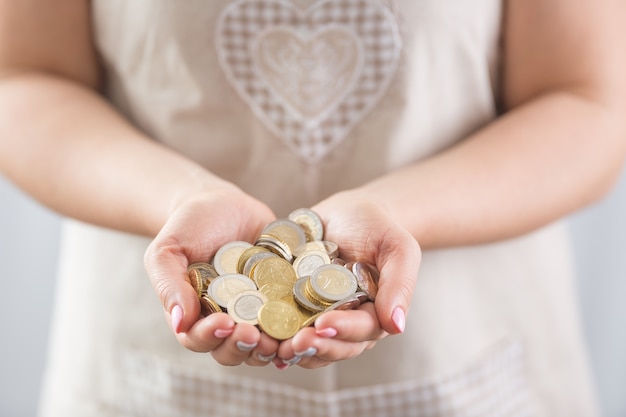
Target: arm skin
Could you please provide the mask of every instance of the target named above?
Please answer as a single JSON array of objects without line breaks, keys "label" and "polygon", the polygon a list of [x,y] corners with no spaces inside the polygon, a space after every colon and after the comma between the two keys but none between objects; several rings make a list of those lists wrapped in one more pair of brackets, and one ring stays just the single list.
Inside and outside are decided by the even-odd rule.
[{"label": "arm skin", "polygon": [[[375,312],[371,306],[355,312],[332,312],[319,318],[314,328],[280,344],[279,357],[288,359],[314,345],[320,354],[302,359],[300,366],[313,367],[359,354],[386,333],[397,333],[399,328],[391,319],[391,311],[408,309],[419,262],[419,248],[406,239],[419,241],[422,248],[445,247],[495,241],[523,234],[601,198],[618,176],[626,151],[626,76],[623,44],[626,13],[622,0],[510,0],[506,2],[502,86],[506,114],[445,152],[387,175],[361,187],[334,195],[315,206],[344,249],[343,240],[361,241],[363,231],[378,243],[379,252],[368,255],[381,269],[381,286]],[[201,242],[200,249],[189,248],[198,241],[195,235],[184,244],[180,240],[194,215],[225,195],[237,199],[242,213],[259,212],[258,219],[232,219],[247,224],[248,231],[222,231],[221,240],[249,234],[272,215],[261,202],[252,202],[236,187],[220,179],[188,159],[152,141],[124,120],[99,94],[100,73],[90,37],[88,1],[62,0],[57,2],[0,0],[0,168],[8,177],[42,203],[63,214],[103,226],[157,237],[147,254],[147,269],[180,343],[193,350],[212,351],[219,362],[233,365],[250,359],[234,352],[234,340],[259,343],[266,357],[277,348],[250,329],[235,326],[222,315],[212,315],[196,322],[198,307],[191,288],[183,279],[186,263],[215,252],[217,242]],[[336,329],[337,337],[317,337],[315,329]],[[217,328],[233,334],[225,339],[211,336]],[[182,319],[172,312],[177,304],[185,312]],[[399,258],[397,249],[408,248]],[[351,229],[342,226],[352,220]]]}]

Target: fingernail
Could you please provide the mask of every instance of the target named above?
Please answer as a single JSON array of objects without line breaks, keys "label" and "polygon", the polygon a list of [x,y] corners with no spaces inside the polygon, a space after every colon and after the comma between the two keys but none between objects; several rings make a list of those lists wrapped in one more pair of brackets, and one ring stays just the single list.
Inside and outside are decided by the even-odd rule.
[{"label": "fingernail", "polygon": [[247,344],[247,343],[241,341],[237,341],[236,343],[237,349],[243,352],[249,352],[253,350],[258,344],[258,343]]},{"label": "fingernail", "polygon": [[263,355],[259,353],[257,354],[257,358],[262,361],[265,362],[270,362],[275,358],[276,354],[275,352],[268,356]]},{"label": "fingernail", "polygon": [[316,334],[321,337],[330,338],[335,337],[338,333],[336,329],[332,328],[328,328],[320,329],[316,330]]},{"label": "fingernail", "polygon": [[281,363],[283,364],[275,364],[276,368],[280,370],[283,370],[289,368],[290,365],[288,364]]},{"label": "fingernail", "polygon": [[317,354],[317,349],[314,347],[310,347],[305,350],[301,352],[295,352],[296,356],[305,357],[311,357]]},{"label": "fingernail", "polygon": [[392,321],[396,327],[397,330],[401,333],[403,333],[405,329],[405,316],[404,312],[400,307],[396,307],[393,312],[392,315]]},{"label": "fingernail", "polygon": [[288,366],[295,365],[301,361],[302,357],[298,355],[296,355],[292,358],[287,360],[286,359],[282,359],[282,362]]},{"label": "fingernail", "polygon": [[182,308],[178,305],[175,305],[172,309],[170,315],[171,313],[171,321],[172,327],[175,333],[179,333],[180,331],[180,326],[182,322],[183,316],[183,312]]},{"label": "fingernail", "polygon": [[217,338],[225,338],[229,336],[233,331],[233,329],[217,329],[216,331],[215,329],[214,336]]}]

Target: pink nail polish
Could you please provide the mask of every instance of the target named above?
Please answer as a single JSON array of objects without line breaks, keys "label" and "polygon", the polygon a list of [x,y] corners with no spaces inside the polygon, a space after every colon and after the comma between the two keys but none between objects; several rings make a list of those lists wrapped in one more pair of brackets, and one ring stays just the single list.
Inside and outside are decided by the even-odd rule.
[{"label": "pink nail polish", "polygon": [[283,363],[279,364],[275,364],[276,368],[280,370],[283,370],[289,368],[290,365],[288,364]]},{"label": "pink nail polish", "polygon": [[405,329],[405,316],[404,312],[400,307],[396,307],[393,312],[392,315],[391,319],[399,333],[403,333]]},{"label": "pink nail polish", "polygon": [[214,336],[217,338],[225,338],[229,336],[233,331],[233,329],[217,329],[216,331],[215,329]]},{"label": "pink nail polish", "polygon": [[338,333],[337,329],[332,328],[328,328],[320,329],[316,330],[316,334],[321,337],[330,338],[335,337]]},{"label": "pink nail polish", "polygon": [[183,316],[183,312],[182,308],[178,305],[175,305],[172,309],[170,314],[171,316],[171,324],[173,329],[175,333],[179,333],[180,331],[180,326],[182,322]]}]

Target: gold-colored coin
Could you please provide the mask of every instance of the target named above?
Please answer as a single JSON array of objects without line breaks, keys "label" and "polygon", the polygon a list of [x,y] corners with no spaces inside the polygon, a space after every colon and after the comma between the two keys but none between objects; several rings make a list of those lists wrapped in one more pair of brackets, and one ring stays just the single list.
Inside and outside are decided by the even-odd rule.
[{"label": "gold-colored coin", "polygon": [[266,284],[272,282],[282,283],[283,284],[292,287],[297,278],[292,266],[288,261],[279,257],[271,257],[259,261],[255,268],[251,278],[255,281],[258,287],[261,287]]},{"label": "gold-colored coin", "polygon": [[188,275],[191,286],[195,289],[196,292],[198,297],[201,297],[203,292],[203,282],[201,274],[199,270],[197,269],[192,268],[188,270]]},{"label": "gold-colored coin", "polygon": [[307,208],[301,208],[293,211],[288,215],[288,219],[293,221],[299,225],[303,230],[305,234],[307,242],[322,240],[324,231],[323,223],[319,215],[312,210]]},{"label": "gold-colored coin", "polygon": [[[262,252],[252,255],[245,263],[243,270],[243,275],[250,277],[252,277],[254,273],[254,270],[259,261],[271,257],[276,257],[280,256],[270,251],[265,251],[267,252]],[[262,248],[266,250],[268,249]]]},{"label": "gold-colored coin", "polygon": [[208,286],[211,281],[219,276],[218,272],[215,269],[212,265],[206,262],[198,262],[188,265],[188,271],[193,270],[200,274],[203,290],[204,291]]},{"label": "gold-colored coin", "polygon": [[353,273],[346,268],[339,265],[332,264],[321,266],[315,270],[310,279],[310,285],[316,295],[326,301],[332,302],[339,301],[355,293],[357,289],[357,280]]},{"label": "gold-colored coin", "polygon": [[278,340],[284,340],[292,337],[296,334],[300,327],[299,315],[295,307],[282,301],[268,301],[259,309],[258,316],[259,325],[264,333]]},{"label": "gold-colored coin", "polygon": [[253,325],[258,324],[258,313],[261,306],[268,302],[268,298],[260,292],[255,290],[248,291],[243,291],[235,295],[229,302],[227,308],[228,313],[236,323],[247,323]]},{"label": "gold-colored coin", "polygon": [[259,291],[265,295],[269,300],[279,300],[285,297],[293,297],[293,292],[292,287],[279,282],[268,282],[259,288]]},{"label": "gold-colored coin", "polygon": [[254,255],[260,253],[267,253],[268,249],[258,246],[251,246],[244,250],[240,256],[238,261],[237,268],[237,273],[243,274],[245,265],[248,260]]},{"label": "gold-colored coin", "polygon": [[214,313],[222,312],[221,307],[211,298],[205,294],[200,298],[201,309],[201,313],[204,317]]},{"label": "gold-colored coin", "polygon": [[252,246],[251,243],[243,241],[232,241],[222,246],[215,254],[213,261],[213,265],[218,273],[221,275],[236,273],[238,273],[238,261],[244,251]]}]

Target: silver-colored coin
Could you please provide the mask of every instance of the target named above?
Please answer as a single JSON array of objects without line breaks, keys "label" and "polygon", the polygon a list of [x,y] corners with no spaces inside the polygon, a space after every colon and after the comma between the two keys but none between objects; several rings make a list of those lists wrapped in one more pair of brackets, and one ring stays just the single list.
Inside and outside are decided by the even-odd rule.
[{"label": "silver-colored coin", "polygon": [[248,290],[256,290],[257,288],[255,283],[249,278],[241,274],[225,274],[227,275],[222,275],[212,281],[207,289],[207,295],[223,308],[226,309],[230,300],[240,292]]},{"label": "silver-colored coin", "polygon": [[353,273],[346,268],[339,265],[330,264],[321,266],[317,268],[310,278],[310,283],[311,287],[318,296],[324,300],[331,302],[339,301],[355,293],[358,287],[356,278]]},{"label": "silver-colored coin", "polygon": [[323,223],[319,215],[312,210],[307,208],[300,208],[293,211],[288,215],[288,219],[298,224],[303,230],[308,241],[321,241],[323,237],[324,229]]},{"label": "silver-colored coin", "polygon": [[326,252],[320,251],[310,251],[302,254],[301,256],[297,257],[293,263],[293,267],[298,277],[311,276],[314,271],[320,266],[330,264],[331,262],[330,258]]},{"label": "silver-colored coin", "polygon": [[222,246],[215,254],[213,260],[213,265],[218,273],[221,275],[237,273],[238,271],[238,262],[241,255],[244,251],[252,246],[251,243],[243,241],[232,241]]},{"label": "silver-colored coin", "polygon": [[250,290],[248,291],[243,291],[238,293],[232,298],[230,300],[227,307],[227,311],[236,323],[247,323],[253,325],[258,324],[258,312],[262,305],[268,302],[268,298],[261,292],[254,290]]}]

